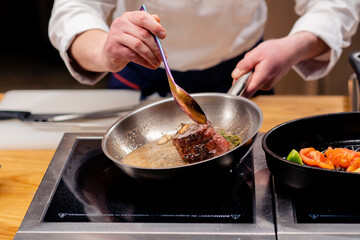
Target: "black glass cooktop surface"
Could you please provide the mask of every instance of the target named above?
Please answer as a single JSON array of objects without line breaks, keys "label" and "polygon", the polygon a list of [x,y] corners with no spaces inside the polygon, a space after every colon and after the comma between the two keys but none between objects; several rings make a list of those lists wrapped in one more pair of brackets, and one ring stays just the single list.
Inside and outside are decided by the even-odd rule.
[{"label": "black glass cooktop surface", "polygon": [[122,173],[111,160],[106,157],[101,149],[101,139],[78,139],[76,144],[67,162],[43,220],[45,222],[132,222],[175,223],[253,223],[254,194],[252,190],[253,186],[253,163],[251,154],[230,173],[219,175],[215,175],[210,178],[193,181],[176,182],[169,184],[154,184],[140,183]]},{"label": "black glass cooktop surface", "polygon": [[360,206],[359,208],[360,198],[359,194],[355,193],[355,190],[348,192],[343,191],[334,187],[333,189],[328,189],[326,190],[322,189],[298,192],[293,199],[293,203],[295,211],[296,217],[298,223],[360,223]]},{"label": "black glass cooktop surface", "polygon": [[329,186],[319,189],[291,189],[275,181],[276,185],[276,191],[279,195],[287,198],[290,200],[294,214],[294,219],[296,223],[317,223],[321,224],[326,223],[336,223],[340,224],[347,223],[353,224],[360,223],[360,209],[359,205],[360,201],[360,197],[356,191],[356,183],[353,184],[353,187],[349,186]]}]

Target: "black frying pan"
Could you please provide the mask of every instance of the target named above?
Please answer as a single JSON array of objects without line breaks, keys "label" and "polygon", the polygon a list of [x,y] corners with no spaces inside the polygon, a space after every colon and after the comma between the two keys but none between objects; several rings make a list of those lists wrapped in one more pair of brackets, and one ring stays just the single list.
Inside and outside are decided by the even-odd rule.
[{"label": "black frying pan", "polygon": [[[337,191],[339,188],[351,190],[354,185],[360,181],[360,174],[324,169],[293,163],[284,159],[289,153],[293,149],[299,150],[305,147],[313,147],[319,150],[324,150],[328,147],[346,147],[356,149],[360,149],[360,112],[349,112],[345,113],[338,113],[315,116],[299,119],[282,124],[272,129],[263,136],[262,146],[266,155],[266,159],[269,169],[276,180],[294,189],[312,189],[325,188]],[[360,84],[360,52],[350,53],[349,60]]]},{"label": "black frying pan", "polygon": [[276,180],[294,189],[329,188],[335,191],[338,188],[346,188],[354,186],[360,182],[360,174],[341,171],[323,169],[294,163],[284,159],[292,149],[300,150],[301,148],[312,147],[321,151],[326,149],[330,146],[333,147],[344,147],[356,149],[360,149],[360,112],[346,112],[342,113],[337,113],[307,117],[284,123],[272,129],[265,134],[262,141],[262,146],[265,152],[267,164],[270,171]]}]

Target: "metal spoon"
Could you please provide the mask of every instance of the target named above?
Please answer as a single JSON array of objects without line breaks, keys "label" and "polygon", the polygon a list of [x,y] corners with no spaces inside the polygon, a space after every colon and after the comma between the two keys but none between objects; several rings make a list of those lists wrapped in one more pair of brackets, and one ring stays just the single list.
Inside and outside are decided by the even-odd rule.
[{"label": "metal spoon", "polygon": [[[184,90],[176,84],[173,78],[169,67],[167,61],[166,57],[159,38],[158,37],[154,35],[155,40],[160,50],[163,61],[165,68],[169,84],[171,91],[176,103],[177,103],[181,110],[186,114],[194,121],[201,124],[206,122],[207,120],[205,113],[203,111],[197,102]],[[142,11],[148,12],[143,4],[140,9]]]}]

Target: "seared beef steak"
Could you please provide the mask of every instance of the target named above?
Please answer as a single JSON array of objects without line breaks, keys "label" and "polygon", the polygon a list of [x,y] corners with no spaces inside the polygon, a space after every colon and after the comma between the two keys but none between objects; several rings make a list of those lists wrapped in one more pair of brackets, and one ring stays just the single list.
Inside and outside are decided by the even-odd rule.
[{"label": "seared beef steak", "polygon": [[204,124],[199,124],[195,123],[189,124],[185,124],[173,137],[173,144],[176,148],[182,158],[186,161],[190,163],[201,161],[221,154],[229,150],[230,148],[230,143],[223,137],[218,133],[217,134],[209,121]]}]

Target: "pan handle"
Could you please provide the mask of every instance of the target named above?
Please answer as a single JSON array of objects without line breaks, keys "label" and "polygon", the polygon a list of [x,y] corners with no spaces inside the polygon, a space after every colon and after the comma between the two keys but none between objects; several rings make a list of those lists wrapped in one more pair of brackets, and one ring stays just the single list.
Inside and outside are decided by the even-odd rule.
[{"label": "pan handle", "polygon": [[250,78],[253,72],[254,71],[251,71],[247,73],[238,78],[232,86],[228,91],[227,94],[233,95],[237,95],[241,96],[248,85],[249,81]]},{"label": "pan handle", "polygon": [[0,120],[18,119],[23,121],[27,119],[27,117],[31,115],[31,113],[26,111],[15,111],[5,110],[1,110],[0,113]]},{"label": "pan handle", "polygon": [[356,51],[358,52],[354,52],[349,55],[349,62],[354,72],[349,80],[349,96],[350,104],[352,111],[360,111],[360,87],[359,89],[360,83],[360,51]]},{"label": "pan handle", "polygon": [[356,75],[357,79],[360,85],[360,51],[356,51],[358,52],[354,52],[350,54],[349,59],[350,64],[352,67]]}]

